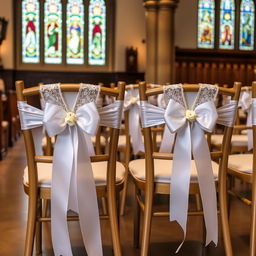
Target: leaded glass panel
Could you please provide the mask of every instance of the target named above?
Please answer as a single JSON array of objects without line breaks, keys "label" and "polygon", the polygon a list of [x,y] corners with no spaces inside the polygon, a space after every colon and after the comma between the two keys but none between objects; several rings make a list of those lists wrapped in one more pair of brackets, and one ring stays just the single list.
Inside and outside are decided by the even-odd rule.
[{"label": "leaded glass panel", "polygon": [[234,0],[221,0],[220,11],[220,31],[219,44],[219,48],[224,49],[234,49],[235,33],[235,5]]},{"label": "leaded glass panel", "polygon": [[40,59],[40,24],[39,1],[35,0],[23,0],[22,3],[22,62],[25,63],[39,63]]},{"label": "leaded glass panel", "polygon": [[201,48],[214,48],[214,33],[215,23],[215,1],[213,0],[199,0],[198,5],[198,47]]},{"label": "leaded glass panel", "polygon": [[45,63],[56,64],[58,64],[62,62],[62,5],[60,0],[46,0],[44,7],[44,42],[44,51],[45,49],[44,57]]},{"label": "leaded glass panel", "polygon": [[89,20],[88,43],[88,61],[89,65],[105,65],[106,61],[106,8],[105,1],[103,0],[92,0],[90,1],[89,10]]}]

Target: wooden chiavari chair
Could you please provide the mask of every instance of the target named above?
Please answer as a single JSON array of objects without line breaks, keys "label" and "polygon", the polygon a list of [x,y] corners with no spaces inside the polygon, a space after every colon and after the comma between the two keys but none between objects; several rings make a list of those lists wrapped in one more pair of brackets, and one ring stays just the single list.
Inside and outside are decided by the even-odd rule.
[{"label": "wooden chiavari chair", "polygon": [[9,145],[12,146],[13,146],[18,137],[20,133],[20,124],[18,111],[16,101],[17,103],[17,99],[16,92],[12,90],[10,90],[7,92],[8,104],[8,112],[9,130]]},{"label": "wooden chiavari chair", "polygon": [[[237,114],[236,123],[233,130],[233,134],[231,140],[231,146],[232,144],[231,151],[233,153],[245,153],[249,151],[248,148],[248,137],[246,133],[248,128],[247,125],[242,123],[241,120],[241,112],[243,112],[242,120],[243,119],[245,119],[245,115],[244,111],[240,108],[239,107]],[[224,134],[215,134],[210,136],[210,143],[214,149],[220,150],[222,145],[223,135]],[[241,94],[246,91],[251,90],[251,88],[249,87],[242,87],[241,90]],[[223,87],[226,88],[228,87]]]},{"label": "wooden chiavari chair", "polygon": [[[153,209],[153,197],[157,194],[170,194],[170,179],[171,167],[173,159],[173,154],[169,153],[161,153],[153,151],[152,131],[152,127],[143,128],[145,148],[145,160],[141,159],[132,161],[129,164],[129,169],[135,185],[135,197],[136,199],[134,219],[134,246],[139,248],[140,234],[140,214],[142,210],[143,216],[141,247],[141,254],[139,255],[145,256],[149,255],[149,248],[151,228],[152,218],[154,216],[169,216],[169,212],[158,212]],[[211,152],[212,164],[216,186],[218,180],[219,203],[221,224],[223,232],[224,245],[226,253],[228,256],[232,255],[232,250],[228,220],[228,214],[226,202],[227,198],[227,172],[228,156],[230,149],[230,143],[233,127],[225,127],[222,150],[221,151],[215,152]],[[153,89],[147,90],[145,83],[140,83],[140,101],[147,101],[149,96],[155,95],[163,93],[163,88]],[[200,194],[199,185],[197,180],[198,178],[195,166],[192,159],[191,178],[189,192],[189,194]],[[227,89],[223,88],[219,88],[219,94],[230,95],[234,101],[238,101],[240,92],[241,84],[239,83],[235,83],[233,88]],[[194,93],[199,90],[199,84],[194,85],[186,84],[183,87],[185,94]],[[203,214],[203,211],[189,211],[188,215],[198,215]],[[218,160],[219,164],[214,161]]]},{"label": "wooden chiavari chair", "polygon": [[[51,217],[42,216],[42,200],[47,200],[51,199],[51,170],[49,171],[53,158],[52,156],[40,156],[35,154],[35,147],[31,129],[23,130],[26,149],[28,166],[25,170],[24,187],[25,193],[29,196],[28,215],[25,249],[25,256],[32,255],[35,236],[36,236],[36,250],[37,254],[41,253],[42,246],[41,242],[42,222],[46,222],[51,221]],[[114,254],[117,256],[121,255],[121,249],[119,233],[118,216],[116,194],[118,195],[123,188],[125,168],[121,163],[116,161],[116,156],[118,140],[119,130],[118,128],[110,128],[110,146],[108,154],[91,156],[93,175],[95,180],[97,195],[98,198],[106,197],[108,200],[108,216],[102,216],[102,218],[109,218],[110,223]],[[17,81],[16,84],[17,95],[18,101],[25,101],[31,96],[39,94],[40,90],[39,86],[24,89],[24,85],[23,81]],[[110,89],[105,87],[101,87],[100,94],[112,96],[121,101],[124,99],[125,84],[121,82],[118,85],[118,89]],[[63,93],[76,92],[80,89],[80,84],[60,84],[60,88]],[[74,216],[68,216],[66,220],[78,220],[78,217]],[[44,168],[48,168],[48,172],[44,172]]]},{"label": "wooden chiavari chair", "polygon": [[[249,206],[251,206],[251,217],[250,240],[250,256],[256,256],[256,149],[256,123],[252,123],[252,128],[253,138],[251,138],[253,141],[253,153],[239,154],[234,154],[229,156],[228,174],[233,178],[239,179],[241,181],[251,185],[251,190],[252,200],[243,195],[237,192],[234,186],[230,187],[229,192],[228,190],[230,196],[233,196],[239,199],[244,203]],[[254,102],[256,99],[256,82],[252,82],[252,87],[248,89],[252,91],[252,98]],[[256,108],[252,110],[251,114],[255,116],[253,118],[256,122]],[[250,106],[253,108],[253,105]]]},{"label": "wooden chiavari chair", "polygon": [[2,91],[0,91],[0,159],[1,161],[6,153],[7,153],[8,147],[9,122],[5,120],[4,119],[3,101],[4,100],[2,95]]}]

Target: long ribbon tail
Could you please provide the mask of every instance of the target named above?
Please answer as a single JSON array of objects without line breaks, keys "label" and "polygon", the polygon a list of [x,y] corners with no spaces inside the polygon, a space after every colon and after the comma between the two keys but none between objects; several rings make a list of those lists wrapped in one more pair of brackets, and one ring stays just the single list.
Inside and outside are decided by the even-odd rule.
[{"label": "long ribbon tail", "polygon": [[89,154],[87,146],[87,142],[86,138],[83,133],[79,128],[75,127],[75,131],[74,140],[74,145],[77,150],[77,161],[74,162],[77,163],[77,194],[78,210],[80,225],[84,243],[88,256],[103,256],[102,245],[100,227],[99,215],[99,211],[98,207],[97,200],[96,188]]},{"label": "long ribbon tail", "polygon": [[[247,131],[248,141],[248,151],[250,151],[253,147],[253,133],[252,129],[248,129]],[[247,126],[250,127],[252,126],[252,107],[250,107],[247,114]]]},{"label": "long ribbon tail", "polygon": [[[63,133],[59,135],[55,144],[55,147],[53,159],[52,187],[51,192],[51,227],[52,225],[51,231],[53,246],[54,254],[57,256],[63,255],[68,256],[73,256],[72,252],[69,236],[67,221],[67,214],[70,182],[73,162],[73,158],[69,157],[73,155],[73,150],[72,139],[70,135],[70,131],[68,127]],[[62,148],[65,147],[65,150]]]},{"label": "long ribbon tail", "polygon": [[168,125],[165,125],[164,130],[162,141],[160,147],[159,152],[169,153],[172,152],[173,147],[175,138],[175,133],[171,133],[167,126]]},{"label": "long ribbon tail", "polygon": [[129,127],[132,144],[134,154],[136,154],[140,152],[144,152],[144,145],[142,139],[142,134],[140,126],[139,106],[136,104],[131,107],[129,115]]},{"label": "long ribbon tail", "polygon": [[203,206],[205,223],[206,227],[206,247],[212,240],[217,246],[218,238],[218,230],[217,207],[216,190],[215,185],[212,167],[211,158],[208,145],[203,131],[197,122],[195,122],[191,132],[192,144],[192,150],[198,174],[198,179],[202,201]]},{"label": "long ribbon tail", "polygon": [[43,133],[43,127],[36,127],[38,128],[34,128],[32,131],[34,142],[35,147],[35,151],[37,155],[43,155],[42,145]]},{"label": "long ribbon tail", "polygon": [[171,179],[170,198],[170,221],[174,221],[176,220],[183,230],[184,234],[184,239],[176,251],[176,254],[181,247],[185,239],[186,233],[187,215],[188,209],[189,187],[190,181],[191,159],[191,134],[190,129],[188,121],[187,124],[177,132],[177,138],[174,149],[174,155],[172,171]]}]

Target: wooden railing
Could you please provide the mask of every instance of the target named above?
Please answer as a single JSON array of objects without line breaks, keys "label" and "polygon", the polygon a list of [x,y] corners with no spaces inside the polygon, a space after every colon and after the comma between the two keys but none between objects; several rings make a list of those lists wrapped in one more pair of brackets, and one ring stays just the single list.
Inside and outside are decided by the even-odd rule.
[{"label": "wooden railing", "polygon": [[180,49],[176,48],[176,66],[175,81],[178,83],[200,83],[209,83],[213,84],[217,83],[220,85],[226,84],[230,86],[236,81],[240,81],[244,85],[251,85],[251,82],[256,79],[256,52],[218,50],[190,49]]}]

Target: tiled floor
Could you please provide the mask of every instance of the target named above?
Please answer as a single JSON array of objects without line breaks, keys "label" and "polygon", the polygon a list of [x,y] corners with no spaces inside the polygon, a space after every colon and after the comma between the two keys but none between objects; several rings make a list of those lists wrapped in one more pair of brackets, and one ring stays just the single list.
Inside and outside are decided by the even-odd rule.
[{"label": "tiled floor", "polygon": [[[26,222],[27,197],[23,191],[22,179],[23,171],[26,162],[23,142],[22,138],[17,141],[14,147],[9,150],[7,158],[0,162],[0,256],[23,256]],[[176,223],[170,223],[165,216],[160,218],[154,218],[151,238],[150,255],[162,256],[173,255],[182,238],[182,233]],[[232,200],[232,211],[230,219],[233,245],[235,256],[245,256],[249,255],[249,241],[250,211],[249,207],[244,205],[240,201]],[[212,256],[220,256],[225,255],[222,243],[221,232],[220,230],[219,243],[217,247],[212,246],[204,250],[201,242],[203,238],[202,229],[202,217],[190,217],[188,221],[188,229],[186,241],[183,246],[178,255],[187,256],[207,255]],[[133,214],[133,185],[130,183],[127,203],[126,214],[121,220],[121,235],[123,255],[128,256],[135,256],[139,255],[139,250],[133,248],[132,244],[133,230],[132,220]],[[79,223],[73,222],[69,224],[74,256],[86,255],[84,250],[78,224]],[[113,255],[111,244],[110,230],[107,219],[101,221],[104,251],[104,255],[108,256]],[[44,234],[43,255],[53,255],[51,248],[50,237],[50,224],[43,224],[43,230]],[[238,186],[247,188],[246,186],[242,186],[237,182]],[[160,201],[166,201],[164,198]]]}]

